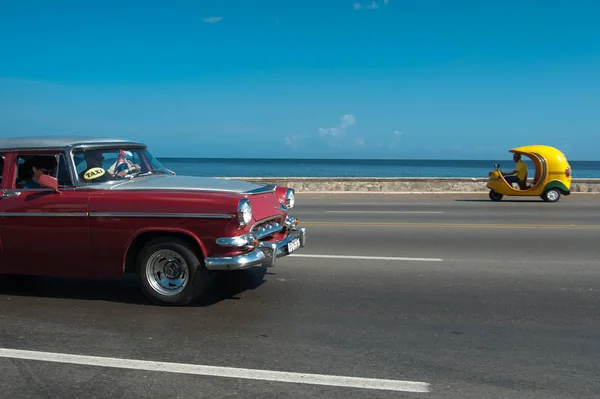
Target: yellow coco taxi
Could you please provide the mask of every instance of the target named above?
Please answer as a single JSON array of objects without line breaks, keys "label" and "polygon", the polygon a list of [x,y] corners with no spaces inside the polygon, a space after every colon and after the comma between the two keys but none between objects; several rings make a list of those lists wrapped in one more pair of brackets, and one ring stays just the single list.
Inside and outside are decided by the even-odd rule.
[{"label": "yellow coco taxi", "polygon": [[544,201],[555,202],[559,200],[561,195],[570,195],[571,177],[571,167],[563,153],[555,148],[543,145],[531,145],[515,148],[508,151],[514,154],[515,163],[522,156],[526,156],[532,160],[535,170],[533,180],[528,184],[528,176],[525,172],[524,180],[514,183],[518,188],[509,183],[510,177],[504,175],[511,172],[501,173],[499,164],[495,165],[496,170],[490,172],[487,186],[490,190],[489,196],[492,201],[499,201],[505,196],[540,196]]}]

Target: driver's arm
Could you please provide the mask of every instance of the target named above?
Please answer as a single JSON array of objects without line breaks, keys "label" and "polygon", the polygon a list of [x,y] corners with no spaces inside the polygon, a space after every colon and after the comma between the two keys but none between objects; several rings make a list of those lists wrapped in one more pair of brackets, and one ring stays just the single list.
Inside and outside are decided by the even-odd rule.
[{"label": "driver's arm", "polygon": [[126,164],[127,164],[128,168],[116,174],[115,173],[117,162],[115,161],[108,170],[109,173],[115,177],[123,177],[129,173],[133,171],[137,171],[142,170],[140,166],[128,160],[125,160]]}]

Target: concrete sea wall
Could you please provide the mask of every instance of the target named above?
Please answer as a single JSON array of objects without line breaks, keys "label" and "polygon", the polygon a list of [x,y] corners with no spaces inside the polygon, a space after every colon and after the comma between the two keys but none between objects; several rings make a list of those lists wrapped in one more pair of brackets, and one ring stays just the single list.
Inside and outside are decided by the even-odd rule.
[{"label": "concrete sea wall", "polygon": [[[489,191],[486,186],[487,179],[483,178],[365,178],[329,177],[296,177],[292,178],[280,177],[237,177],[236,179],[252,182],[260,182],[276,184],[294,188],[298,193],[307,192],[396,192],[414,192],[432,193],[453,192],[460,193],[485,192]],[[600,193],[600,179],[573,179],[571,189],[573,193]]]}]

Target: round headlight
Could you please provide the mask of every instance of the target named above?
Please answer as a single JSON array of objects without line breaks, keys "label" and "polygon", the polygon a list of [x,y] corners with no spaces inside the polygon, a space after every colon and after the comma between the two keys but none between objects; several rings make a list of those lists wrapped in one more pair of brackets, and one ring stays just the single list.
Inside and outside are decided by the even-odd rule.
[{"label": "round headlight", "polygon": [[244,198],[244,199],[240,200],[238,207],[238,220],[240,225],[243,226],[247,225],[252,219],[252,207],[250,202],[248,199]]},{"label": "round headlight", "polygon": [[295,203],[295,193],[294,189],[290,188],[289,188],[286,193],[286,204],[284,205],[290,209],[294,207]]}]

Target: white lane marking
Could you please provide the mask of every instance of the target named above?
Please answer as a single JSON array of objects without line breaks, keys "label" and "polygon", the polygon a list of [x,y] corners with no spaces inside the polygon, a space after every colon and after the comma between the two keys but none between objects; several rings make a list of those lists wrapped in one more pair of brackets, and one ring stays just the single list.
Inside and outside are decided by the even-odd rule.
[{"label": "white lane marking", "polygon": [[223,377],[282,382],[357,388],[379,390],[384,390],[414,392],[429,392],[429,384],[423,382],[396,380],[352,377],[276,371],[200,365],[116,358],[34,351],[0,348],[0,357],[72,364],[140,370]]},{"label": "white lane marking", "polygon": [[325,213],[351,213],[372,214],[374,213],[379,214],[442,214],[445,212],[439,211],[358,211],[360,210],[348,211],[339,210],[337,211],[325,211]]},{"label": "white lane marking", "polygon": [[291,254],[287,256],[294,257],[316,258],[333,259],[342,259],[365,260],[383,260],[406,261],[436,262],[441,262],[444,260],[440,258],[428,258],[406,257],[397,257],[375,256],[364,256],[342,255],[308,254]]},{"label": "white lane marking", "polygon": [[407,195],[449,195],[447,194],[455,195],[462,194],[460,195],[471,194],[485,194],[487,191],[309,191],[305,192],[301,191],[296,193],[299,195],[305,195],[309,196],[313,194],[322,194],[329,195],[334,194],[357,195]]},{"label": "white lane marking", "polygon": [[398,202],[394,203],[380,202],[342,202],[338,204],[341,205],[412,205],[410,206],[419,205],[441,205],[438,203],[429,203],[425,202],[421,203],[410,203]]}]

